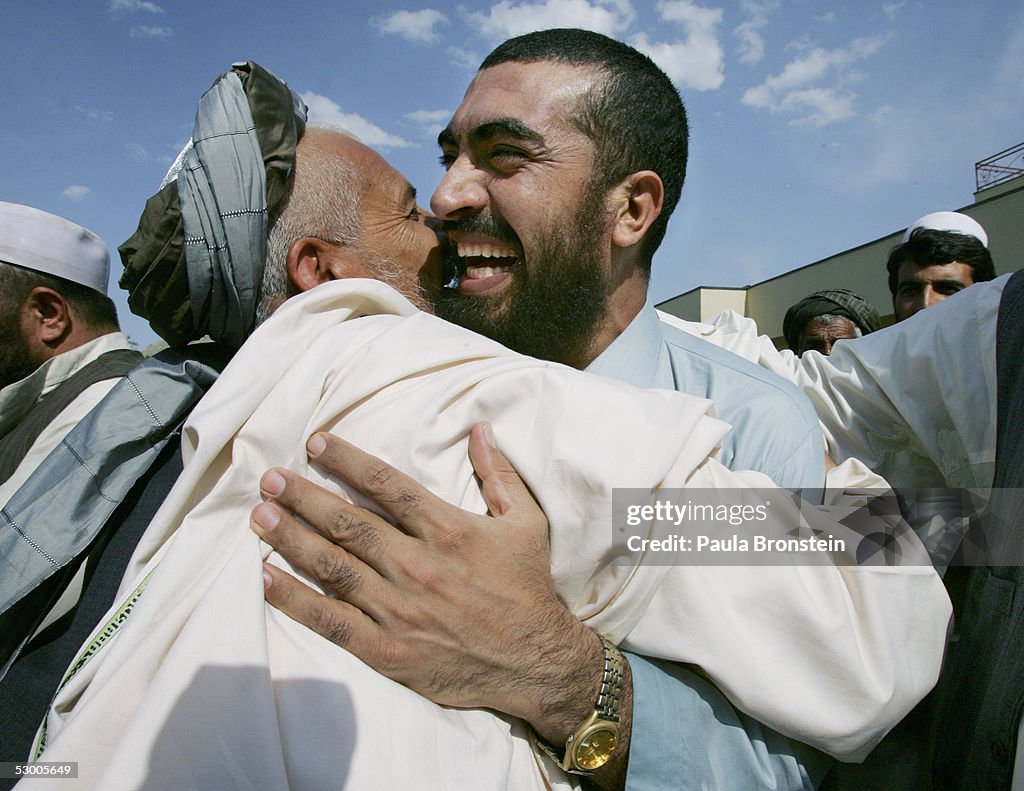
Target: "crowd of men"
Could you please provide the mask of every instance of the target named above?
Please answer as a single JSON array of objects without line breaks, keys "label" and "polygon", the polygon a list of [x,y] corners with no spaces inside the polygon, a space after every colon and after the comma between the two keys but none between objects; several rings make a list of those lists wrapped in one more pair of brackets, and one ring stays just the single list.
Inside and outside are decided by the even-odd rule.
[{"label": "crowd of men", "polygon": [[[101,241],[85,229],[30,207],[0,203],[1,448],[3,709],[11,713],[0,760],[48,759],[45,721],[74,735],[74,708],[50,703],[81,668],[80,645],[100,652],[102,629],[140,568],[160,550],[141,537],[177,479],[196,467],[179,449],[186,419],[232,355],[300,314],[282,307],[325,283],[357,277],[382,281],[418,307],[524,354],[644,388],[673,390],[713,402],[714,417],[730,425],[713,457],[732,471],[754,470],[786,488],[821,492],[831,465],[857,458],[896,485],[1013,489],[1024,479],[1018,356],[1024,280],[995,277],[984,231],[965,216],[943,213],[913,223],[886,263],[897,326],[882,330],[876,311],[853,292],[837,289],[815,293],[787,313],[784,335],[801,360],[782,354],[739,316],[689,328],[664,322],[647,298],[651,263],[684,185],[688,131],[685,109],[672,83],[644,54],[586,30],[553,30],[507,40],[485,59],[439,141],[446,172],[425,213],[407,181],[374,152],[340,132],[306,126],[301,100],[273,75],[252,63],[237,66],[210,89],[238,114],[222,118],[201,103],[191,143],[121,250],[130,302],[175,348],[145,362],[127,346],[106,293],[109,259]],[[909,719],[913,749],[853,774],[827,754],[758,721],[718,688],[715,670],[621,650],[560,599],[552,582],[548,518],[501,449],[504,441],[484,423],[474,428],[468,448],[488,513],[458,509],[403,472],[327,432],[313,431],[306,447],[316,466],[364,494],[363,507],[282,466],[253,477],[252,530],[285,561],[263,567],[266,601],[388,677],[440,706],[487,709],[525,721],[543,764],[596,788],[673,788],[1024,788],[1014,767],[1024,679],[1015,663],[1024,623],[1016,541],[1005,533],[1022,506],[1015,498],[994,506],[988,552],[957,594],[957,635],[935,692]],[[880,704],[862,733],[887,732],[932,688],[943,651],[893,640],[891,655],[871,657],[880,677],[920,675],[899,712]],[[883,632],[886,618],[931,619],[944,631],[948,613],[922,593],[900,613],[864,613],[864,630]],[[256,155],[227,157],[215,147],[243,136]],[[858,746],[831,754],[864,759],[857,732],[839,736]],[[259,206],[236,185],[262,183]],[[793,662],[811,648],[791,645]]]}]

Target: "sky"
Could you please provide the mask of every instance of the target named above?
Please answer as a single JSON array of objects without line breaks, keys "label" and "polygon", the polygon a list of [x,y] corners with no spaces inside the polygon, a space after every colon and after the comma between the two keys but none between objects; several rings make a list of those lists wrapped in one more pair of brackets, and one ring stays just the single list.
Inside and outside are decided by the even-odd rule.
[{"label": "sky", "polygon": [[618,38],[648,53],[681,90],[690,120],[690,156],[684,193],[653,266],[650,295],[656,303],[698,286],[745,286],[898,231],[926,212],[964,207],[972,202],[975,162],[1024,140],[1024,5],[1017,0],[914,2],[778,0],[528,0],[437,2],[177,2],[173,0],[0,0],[0,61],[3,75],[0,108],[0,200],[28,204],[68,218],[97,232],[112,249],[111,287],[126,333],[142,347],[157,338],[143,320],[132,316],[116,283],[122,269],[115,248],[133,233],[144,204],[191,133],[198,97],[235,61],[253,59],[302,93],[312,121],[340,125],[380,152],[414,184],[424,206],[441,177],[436,138],[455,110],[479,62],[496,44],[513,35],[551,27],[584,27]]}]

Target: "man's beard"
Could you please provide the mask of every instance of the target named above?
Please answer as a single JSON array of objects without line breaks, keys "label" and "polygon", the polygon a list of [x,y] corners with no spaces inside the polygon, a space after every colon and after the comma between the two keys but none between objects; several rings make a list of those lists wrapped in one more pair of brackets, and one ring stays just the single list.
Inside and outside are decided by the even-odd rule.
[{"label": "man's beard", "polygon": [[366,266],[372,273],[373,279],[383,282],[398,291],[419,309],[428,312],[432,312],[434,307],[427,288],[422,281],[419,273],[410,271],[393,258],[366,249],[364,253]]},{"label": "man's beard", "polygon": [[0,389],[29,376],[38,366],[22,332],[17,314],[12,306],[4,305],[0,307]]},{"label": "man's beard", "polygon": [[[601,267],[601,248],[603,236],[603,194],[590,188],[581,199],[579,210],[569,223],[579,220],[560,234],[554,227],[538,234],[540,241],[532,253],[529,266],[520,259],[511,270],[512,282],[500,294],[466,295],[454,289],[442,289],[436,300],[436,313],[440,317],[495,340],[513,350],[532,357],[582,367],[590,362],[590,346],[605,316],[609,292],[607,275]],[[484,234],[523,250],[513,231],[491,218],[477,215],[451,224],[454,229]],[[457,255],[452,248],[448,255]]]}]

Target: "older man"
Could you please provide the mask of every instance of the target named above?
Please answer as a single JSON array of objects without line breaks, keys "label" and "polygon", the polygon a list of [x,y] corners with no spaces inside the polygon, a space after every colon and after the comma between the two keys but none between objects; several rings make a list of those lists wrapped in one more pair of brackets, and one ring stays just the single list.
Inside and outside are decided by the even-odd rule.
[{"label": "older man", "polygon": [[813,293],[791,306],[786,312],[783,323],[783,334],[790,349],[799,356],[808,351],[813,350],[825,355],[830,354],[834,343],[838,340],[860,337],[881,328],[881,321],[873,306],[861,296],[847,289],[830,289]]},{"label": "older man", "polygon": [[[0,759],[23,759],[56,687],[74,652],[113,600],[118,582],[140,536],[182,470],[177,438],[181,423],[241,341],[287,297],[339,277],[372,277],[394,284],[416,300],[421,290],[416,272],[422,267],[424,282],[438,281],[438,240],[417,207],[411,185],[376,154],[345,135],[312,128],[302,137],[304,111],[286,86],[258,65],[239,64],[220,85],[238,109],[254,93],[253,114],[242,121],[251,156],[241,161],[266,187],[274,223],[268,240],[266,212],[243,212],[240,223],[229,227],[198,221],[199,202],[192,202],[200,176],[192,176],[185,185],[172,180],[148,203],[137,233],[121,247],[130,299],[181,352],[164,352],[139,367],[119,387],[105,381],[84,392],[89,405],[77,427],[34,475],[19,475],[3,514],[19,527],[2,533],[4,572],[0,581],[0,616],[3,654],[0,660],[0,702],[9,715],[0,738]],[[107,277],[106,247],[84,229],[27,207],[14,207],[2,216],[12,222],[17,215],[19,240],[43,223],[50,237],[49,257],[75,244],[94,256],[79,255],[85,263],[101,262],[103,288]],[[184,250],[178,217],[183,208],[190,234],[221,233],[231,244]],[[215,176],[214,199],[229,217],[235,179]],[[205,300],[189,300],[187,267],[191,256],[194,267],[191,277],[209,288]],[[40,254],[19,253],[7,229],[3,254],[21,261],[48,260]],[[284,163],[299,174],[276,191],[274,170]],[[28,300],[58,300],[49,286],[37,285]],[[220,141],[223,129],[202,126],[194,135]],[[117,333],[92,344],[107,343],[128,343]],[[208,334],[215,344],[184,345]],[[67,603],[50,609],[64,590]],[[113,316],[113,305],[98,293],[90,301],[106,301]],[[242,295],[229,306],[224,294]],[[132,369],[142,356],[130,351]],[[212,265],[209,256],[222,256],[221,265]],[[79,567],[82,581],[68,581]],[[223,279],[214,287],[209,272]],[[197,158],[211,153],[201,145]],[[21,382],[8,389],[28,390]]]},{"label": "older man", "polygon": [[[756,468],[791,486],[818,487],[822,480],[816,431],[808,432],[806,403],[786,387],[685,333],[663,326],[646,300],[650,263],[681,190],[686,153],[685,114],[673,85],[646,57],[626,46],[586,31],[548,31],[507,41],[485,60],[451,123],[439,138],[447,174],[431,200],[456,247],[462,276],[458,291],[441,297],[438,313],[520,350],[649,387],[664,387],[715,398],[716,412],[735,427],[724,443],[724,457],[733,468]],[[486,572],[500,548],[482,545],[471,537],[488,522],[441,509],[412,482],[355,454],[329,446],[319,456],[348,480],[365,480],[364,492],[388,502],[397,498],[420,506],[403,508],[405,527],[426,540],[421,554],[384,553],[381,601],[345,587],[331,591],[339,598],[375,612],[371,623],[346,603],[317,599],[272,568],[268,599],[347,646],[369,663],[441,703],[488,706],[523,716],[540,732],[564,768],[580,770],[574,747],[602,710],[596,694],[604,675],[600,639],[569,616],[543,583],[513,588]],[[628,755],[631,785],[677,787],[681,781],[718,788],[807,787],[814,783],[800,760],[814,757],[733,711],[710,685],[681,667],[661,666],[630,655],[632,674],[626,678],[619,745],[604,755],[595,778],[611,786],[623,784]],[[290,477],[263,489],[316,524],[374,523],[386,535],[389,529],[371,516],[309,493],[301,481]],[[287,545],[280,531],[282,552],[306,570],[321,561],[343,566],[356,561],[329,546]],[[393,570],[414,565],[432,569],[436,583],[426,591]],[[471,593],[458,589],[453,566],[479,568]],[[509,643],[508,635],[529,635],[531,639]],[[359,548],[343,540],[346,549],[361,557]],[[522,556],[510,551],[507,557],[519,566]],[[544,578],[543,565],[536,565],[532,576]]]}]

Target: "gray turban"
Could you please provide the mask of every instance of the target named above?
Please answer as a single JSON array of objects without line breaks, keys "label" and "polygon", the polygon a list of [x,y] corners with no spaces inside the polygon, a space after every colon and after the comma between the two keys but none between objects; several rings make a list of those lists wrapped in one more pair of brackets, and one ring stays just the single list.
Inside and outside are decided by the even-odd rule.
[{"label": "gray turban", "polygon": [[305,127],[306,109],[299,96],[274,75],[253,62],[235,64],[200,99],[192,137],[168,173],[159,192],[148,200],[135,234],[118,248],[125,270],[119,282],[128,291],[131,310],[149,320],[155,331],[175,348],[206,335],[221,344],[237,350],[253,328],[265,254],[269,217],[274,217],[287,193],[296,147]]},{"label": "gray turban", "polygon": [[847,318],[859,327],[863,334],[868,334],[881,328],[881,320],[877,312],[869,302],[854,292],[844,289],[833,289],[816,292],[806,297],[790,307],[785,315],[783,323],[783,334],[790,349],[797,349],[803,329],[809,321],[821,315],[830,314]]}]

